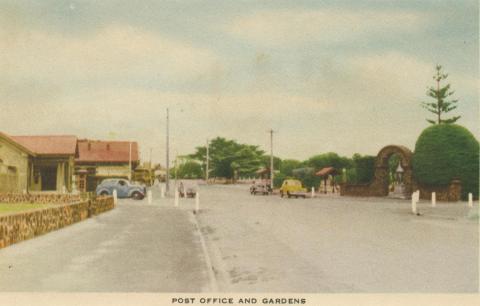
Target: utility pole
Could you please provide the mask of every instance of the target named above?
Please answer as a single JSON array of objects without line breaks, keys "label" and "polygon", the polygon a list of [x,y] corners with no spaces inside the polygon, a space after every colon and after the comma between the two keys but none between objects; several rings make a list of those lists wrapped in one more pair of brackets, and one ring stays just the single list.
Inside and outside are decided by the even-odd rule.
[{"label": "utility pole", "polygon": [[209,139],[207,139],[206,152],[206,172],[205,176],[206,178],[206,182],[208,185],[209,175]]},{"label": "utility pole", "polygon": [[149,163],[149,181],[151,187],[153,185],[152,178],[152,148],[150,148]]},{"label": "utility pole", "polygon": [[166,192],[168,196],[169,190],[169,110],[167,107],[166,114]]},{"label": "utility pole", "polygon": [[273,154],[273,134],[274,132],[272,128],[269,132],[270,134],[270,145],[271,149],[270,158],[270,171],[271,187],[273,191],[274,183],[273,185],[274,177],[274,171]]},{"label": "utility pole", "polygon": [[129,141],[129,168],[128,177],[129,181],[131,181],[132,175],[132,143],[133,142]]}]

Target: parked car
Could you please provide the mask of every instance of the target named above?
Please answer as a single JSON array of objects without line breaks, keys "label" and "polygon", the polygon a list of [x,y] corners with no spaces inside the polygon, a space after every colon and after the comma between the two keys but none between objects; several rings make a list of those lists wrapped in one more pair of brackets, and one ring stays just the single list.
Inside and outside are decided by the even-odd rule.
[{"label": "parked car", "polygon": [[306,198],[306,194],[307,192],[306,188],[303,188],[301,181],[293,179],[288,179],[283,181],[282,185],[280,188],[280,195],[281,197],[285,196],[298,198],[299,197]]},{"label": "parked car", "polygon": [[196,196],[197,190],[197,186],[194,184],[190,184],[182,182],[180,182],[178,189],[178,190],[180,197],[194,198]]},{"label": "parked car", "polygon": [[267,195],[272,192],[271,186],[267,184],[263,183],[254,183],[250,188],[250,193],[254,195],[259,194]]},{"label": "parked car", "polygon": [[114,190],[116,190],[118,198],[132,198],[138,200],[140,200],[144,198],[146,194],[146,188],[137,184],[134,184],[125,179],[104,179],[101,184],[97,186],[96,191],[96,195],[112,195]]}]

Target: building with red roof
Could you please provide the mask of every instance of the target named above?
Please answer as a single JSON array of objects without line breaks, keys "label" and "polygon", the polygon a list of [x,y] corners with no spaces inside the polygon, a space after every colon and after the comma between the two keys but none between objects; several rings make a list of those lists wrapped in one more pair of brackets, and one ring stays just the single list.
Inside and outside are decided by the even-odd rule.
[{"label": "building with red roof", "polygon": [[29,167],[29,171],[27,185],[29,191],[44,191],[67,192],[72,191],[72,179],[74,168],[74,162],[77,155],[77,137],[72,135],[44,135],[42,136],[9,136],[12,141],[32,152]]},{"label": "building with red roof", "polygon": [[76,166],[75,170],[78,189],[82,191],[95,191],[97,185],[105,178],[131,178],[133,170],[138,166],[140,162],[138,146],[137,142],[123,141],[106,141],[83,139],[77,141],[78,149],[78,155],[75,161]]}]

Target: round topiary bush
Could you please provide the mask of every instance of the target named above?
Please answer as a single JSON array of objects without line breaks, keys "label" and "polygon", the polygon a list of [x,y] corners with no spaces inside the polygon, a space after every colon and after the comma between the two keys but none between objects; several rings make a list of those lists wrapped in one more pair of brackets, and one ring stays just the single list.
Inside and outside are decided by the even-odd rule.
[{"label": "round topiary bush", "polygon": [[462,188],[462,198],[466,198],[469,192],[473,193],[475,197],[478,197],[479,185],[479,143],[473,135],[465,128],[461,126],[452,124],[436,124],[424,130],[419,137],[416,143],[412,164],[414,176],[419,183],[429,185],[448,186],[452,179],[457,178],[461,180]]}]

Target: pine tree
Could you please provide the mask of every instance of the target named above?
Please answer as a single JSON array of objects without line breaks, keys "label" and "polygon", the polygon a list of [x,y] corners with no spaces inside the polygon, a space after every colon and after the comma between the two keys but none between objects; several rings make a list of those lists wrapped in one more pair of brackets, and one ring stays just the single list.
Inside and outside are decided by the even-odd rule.
[{"label": "pine tree", "polygon": [[436,100],[435,102],[422,102],[422,106],[430,112],[436,114],[437,116],[436,120],[425,119],[432,124],[438,124],[443,123],[448,124],[456,122],[461,116],[455,116],[451,118],[447,119],[443,119],[441,115],[451,111],[457,108],[456,104],[459,100],[447,100],[447,98],[453,95],[455,92],[450,90],[450,83],[442,87],[440,83],[448,77],[448,74],[442,72],[442,66],[437,64],[436,69],[436,74],[432,77],[436,82],[436,87],[430,87],[427,92],[427,96],[428,96]]}]

